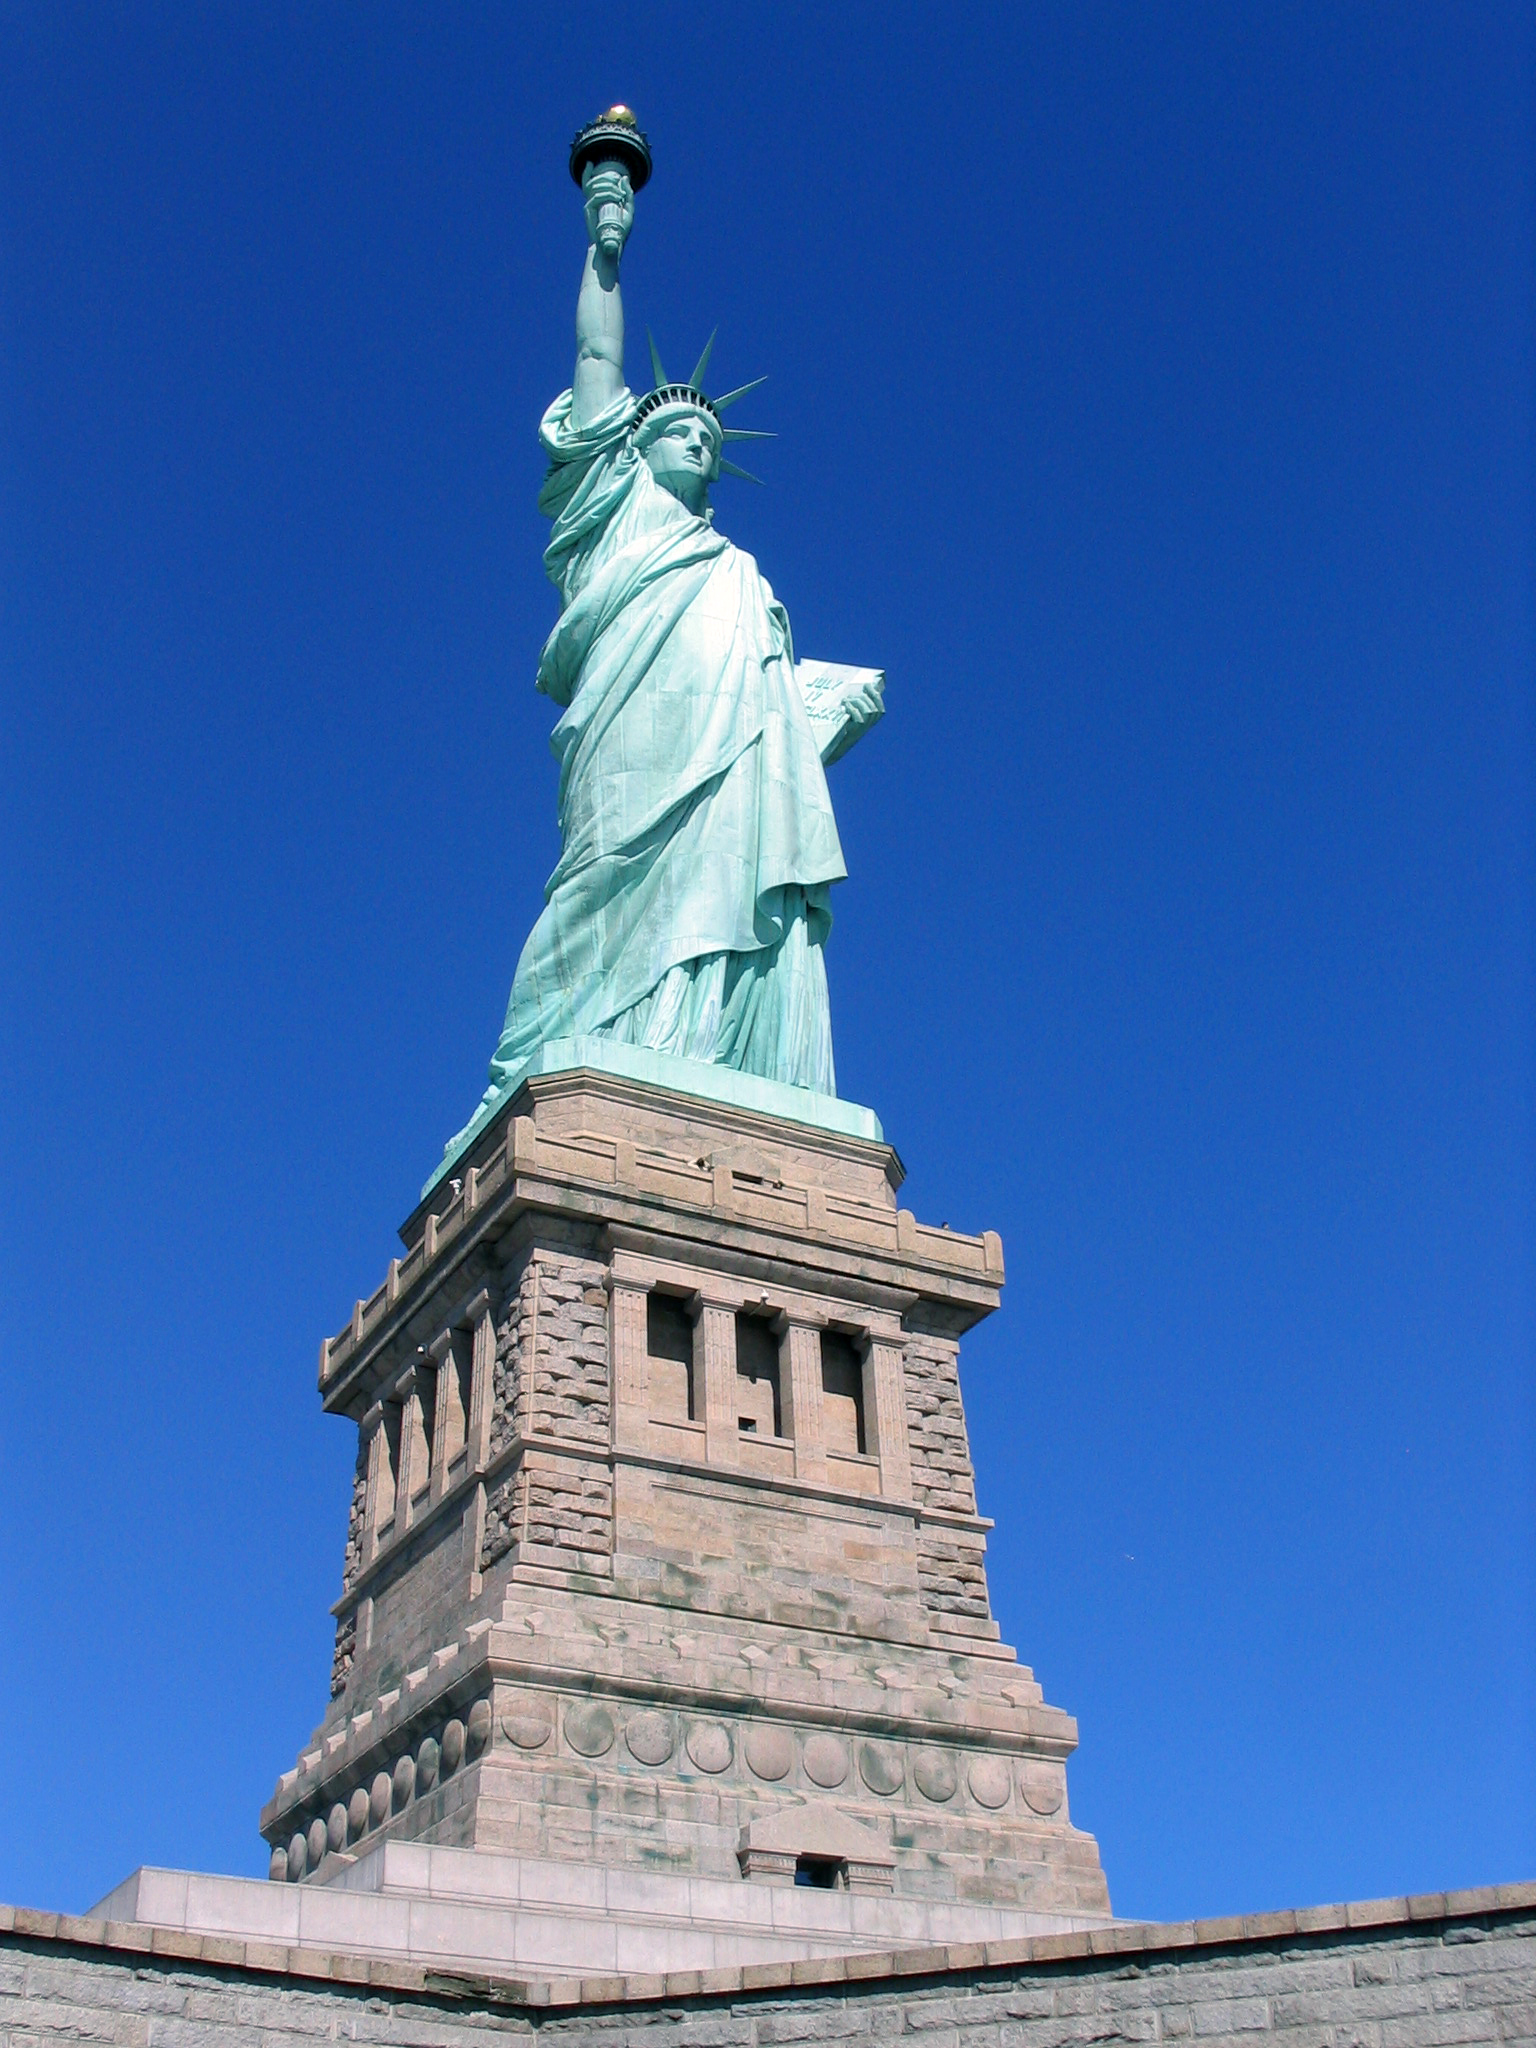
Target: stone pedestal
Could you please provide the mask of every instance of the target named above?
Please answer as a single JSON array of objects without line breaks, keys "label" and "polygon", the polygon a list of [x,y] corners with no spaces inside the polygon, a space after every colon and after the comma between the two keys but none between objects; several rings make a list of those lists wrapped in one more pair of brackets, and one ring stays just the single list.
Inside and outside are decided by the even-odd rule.
[{"label": "stone pedestal", "polygon": [[1068,1821],[1065,1765],[1077,1732],[1000,1640],[990,1610],[957,1365],[961,1335],[999,1302],[1001,1243],[923,1226],[896,1205],[901,1163],[883,1142],[584,1068],[534,1075],[406,1225],[385,1282],[320,1353],[324,1405],[356,1421],[359,1446],[328,1713],[260,1817],[276,1878],[329,1885],[389,1841],[733,1885],[748,1900],[773,1886],[1012,1908],[1053,1924],[1087,1924],[1109,1913],[1095,1844]]}]

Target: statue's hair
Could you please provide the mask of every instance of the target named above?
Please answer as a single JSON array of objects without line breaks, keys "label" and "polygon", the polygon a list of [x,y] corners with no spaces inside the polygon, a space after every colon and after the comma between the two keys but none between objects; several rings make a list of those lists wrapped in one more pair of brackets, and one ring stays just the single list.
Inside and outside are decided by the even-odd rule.
[{"label": "statue's hair", "polygon": [[714,406],[706,395],[694,386],[681,384],[660,385],[644,397],[637,406],[630,430],[638,447],[643,448],[660,432],[671,417],[692,413],[703,417],[712,429],[718,453],[724,442],[725,430]]}]

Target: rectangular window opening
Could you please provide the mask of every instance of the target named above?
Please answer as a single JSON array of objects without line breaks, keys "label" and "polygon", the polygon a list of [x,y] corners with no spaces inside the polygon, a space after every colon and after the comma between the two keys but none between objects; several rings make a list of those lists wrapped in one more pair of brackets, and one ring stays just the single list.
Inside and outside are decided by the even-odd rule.
[{"label": "rectangular window opening", "polygon": [[742,1432],[782,1438],[779,1341],[767,1317],[742,1313],[736,1316],[737,1404]]},{"label": "rectangular window opening", "polygon": [[694,1380],[694,1323],[685,1302],[677,1297],[654,1291],[647,1296],[647,1345],[651,1413],[654,1419],[666,1421],[693,1421],[697,1419]]},{"label": "rectangular window opening", "polygon": [[863,1455],[867,1451],[863,1391],[863,1361],[853,1341],[845,1335],[825,1330],[820,1338],[823,1403],[823,1426],[828,1452]]},{"label": "rectangular window opening", "polygon": [[794,1878],[795,1886],[825,1889],[847,1889],[847,1862],[830,1858],[803,1855],[797,1857]]}]

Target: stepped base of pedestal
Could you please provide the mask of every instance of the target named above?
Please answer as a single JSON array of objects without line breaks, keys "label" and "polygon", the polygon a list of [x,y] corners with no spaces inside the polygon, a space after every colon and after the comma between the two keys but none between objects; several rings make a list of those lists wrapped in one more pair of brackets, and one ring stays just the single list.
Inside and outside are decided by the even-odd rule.
[{"label": "stepped base of pedestal", "polygon": [[934,1944],[1002,1941],[1109,1925],[1108,1917],[1069,1917],[1008,1908],[648,1873],[583,1864],[551,1862],[390,1841],[351,1860],[335,1859],[328,1880],[301,1886],[142,1867],[92,1909],[90,1917],[215,1936],[484,1970],[541,1970],[561,1974],[657,1974],[883,1951]]}]

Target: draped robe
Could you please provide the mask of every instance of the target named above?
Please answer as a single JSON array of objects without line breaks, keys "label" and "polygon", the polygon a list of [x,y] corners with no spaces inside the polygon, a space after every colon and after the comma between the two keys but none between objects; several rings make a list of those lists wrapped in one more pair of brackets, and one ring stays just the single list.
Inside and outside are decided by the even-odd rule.
[{"label": "draped robe", "polygon": [[657,484],[628,434],[636,402],[627,390],[590,423],[573,426],[569,390],[548,409],[539,432],[551,464],[538,502],[554,523],[544,563],[564,605],[540,659],[537,685],[564,709],[550,742],[560,765],[558,815],[563,851],[545,890],[545,907],[522,951],[485,1097],[451,1153],[488,1119],[542,1044],[592,1034],[836,1094],[823,946],[830,926],[829,885],[846,874],[821,759],[795,675],[789,620],[753,560]]}]

